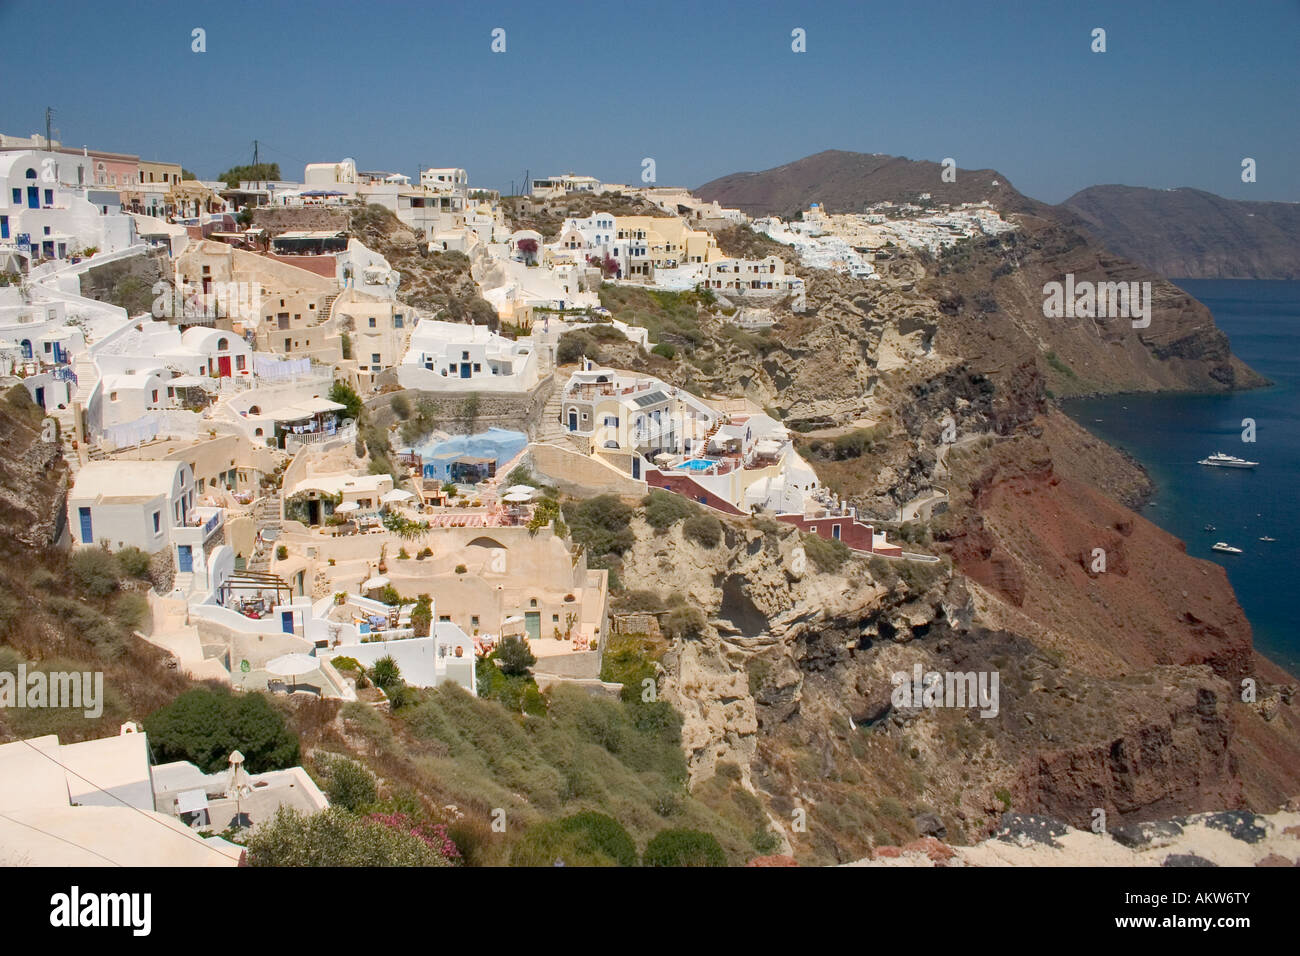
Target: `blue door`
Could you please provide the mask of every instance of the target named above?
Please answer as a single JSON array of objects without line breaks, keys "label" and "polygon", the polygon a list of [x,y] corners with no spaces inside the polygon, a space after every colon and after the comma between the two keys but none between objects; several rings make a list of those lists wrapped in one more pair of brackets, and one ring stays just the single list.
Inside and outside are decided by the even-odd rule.
[{"label": "blue door", "polygon": [[471,377],[471,367],[470,363],[462,363],[460,366],[460,377],[463,379],[467,379]]},{"label": "blue door", "polygon": [[91,514],[91,509],[88,507],[79,507],[79,517],[81,541],[84,543],[92,543],[94,542]]},{"label": "blue door", "polygon": [[293,615],[293,611],[282,611],[281,617],[282,631],[286,633],[293,633],[294,629]]},{"label": "blue door", "polygon": [[28,207],[32,209],[39,209],[39,191],[37,186],[29,186],[27,189],[27,199]]},{"label": "blue door", "polygon": [[45,391],[44,387],[37,387],[35,390],[35,403],[43,409],[45,408]]},{"label": "blue door", "polygon": [[181,573],[190,573],[193,569],[192,550],[191,546],[185,545],[179,545],[177,549],[178,563],[178,568]]},{"label": "blue door", "polygon": [[569,416],[569,431],[577,431],[577,415],[576,411],[570,411]]},{"label": "blue door", "polygon": [[640,478],[641,466],[639,457],[634,457],[632,460],[632,476],[635,480]]}]

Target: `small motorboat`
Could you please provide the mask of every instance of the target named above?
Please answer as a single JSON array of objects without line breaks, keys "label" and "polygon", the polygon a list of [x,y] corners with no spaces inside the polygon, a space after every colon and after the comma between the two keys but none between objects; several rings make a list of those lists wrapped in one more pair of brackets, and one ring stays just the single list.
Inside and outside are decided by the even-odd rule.
[{"label": "small motorboat", "polygon": [[1212,546],[1212,550],[1225,553],[1238,554],[1242,554],[1243,553],[1242,549],[1230,545],[1224,542],[1217,542]]},{"label": "small motorboat", "polygon": [[1214,532],[1217,528],[1212,524],[1206,524],[1203,530],[1207,532]]},{"label": "small motorboat", "polygon": [[1262,542],[1274,542],[1277,540],[1270,536],[1261,536],[1258,540]]}]

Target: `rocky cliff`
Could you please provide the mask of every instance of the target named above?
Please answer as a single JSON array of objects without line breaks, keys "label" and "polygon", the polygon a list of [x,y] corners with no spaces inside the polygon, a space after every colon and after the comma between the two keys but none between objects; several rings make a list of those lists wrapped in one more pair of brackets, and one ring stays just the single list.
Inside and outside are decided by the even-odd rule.
[{"label": "rocky cliff", "polygon": [[1068,198],[1061,207],[1077,214],[1087,232],[1115,253],[1166,276],[1204,278],[1300,279],[1300,203],[1235,201],[1196,189],[1155,189],[1115,185],[1089,187]]}]

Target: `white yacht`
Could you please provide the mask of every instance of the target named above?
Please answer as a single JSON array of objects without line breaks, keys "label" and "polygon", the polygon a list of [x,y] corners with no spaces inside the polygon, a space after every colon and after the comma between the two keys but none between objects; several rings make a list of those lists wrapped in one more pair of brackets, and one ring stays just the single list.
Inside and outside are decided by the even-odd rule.
[{"label": "white yacht", "polygon": [[1198,464],[1217,467],[1240,468],[1253,468],[1257,466],[1258,462],[1246,460],[1219,452],[1217,452],[1207,458],[1199,460]]},{"label": "white yacht", "polygon": [[1224,542],[1217,542],[1212,546],[1212,550],[1226,553],[1237,554],[1241,554],[1243,553],[1242,549],[1230,545]]}]

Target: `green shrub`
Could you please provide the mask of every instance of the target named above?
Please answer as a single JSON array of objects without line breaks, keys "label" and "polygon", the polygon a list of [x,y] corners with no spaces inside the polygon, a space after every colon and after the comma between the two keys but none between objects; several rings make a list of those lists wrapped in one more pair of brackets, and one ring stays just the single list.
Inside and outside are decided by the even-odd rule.
[{"label": "green shrub", "polygon": [[511,866],[553,866],[558,859],[568,866],[616,866],[631,867],[637,865],[637,854],[634,841],[626,829],[613,818],[601,813],[585,811],[561,819],[536,825],[530,828],[512,851]]},{"label": "green shrub", "polygon": [[583,546],[590,557],[602,557],[608,554],[621,554],[630,549],[636,539],[629,525],[635,511],[615,494],[605,494],[575,504],[566,503],[564,512],[573,540]]},{"label": "green shrub", "polygon": [[299,758],[299,742],[287,727],[283,717],[262,693],[249,693],[235,696],[228,692],[197,688],[182,694],[172,702],[146,717],[144,723],[157,762],[188,760],[208,774],[226,770],[231,751],[239,750],[245,758],[245,769],[251,773],[294,766]]},{"label": "green shrub", "polygon": [[653,489],[643,500],[646,521],[659,532],[670,527],[679,520],[683,520],[697,513],[697,509],[694,503],[680,495],[660,489]]},{"label": "green shrub", "polygon": [[315,867],[402,866],[445,866],[451,864],[440,852],[416,834],[356,815],[340,807],[334,807],[309,815],[281,806],[272,820],[256,828],[248,839],[248,861],[251,866]]},{"label": "green shrub", "polygon": [[119,565],[112,554],[100,548],[83,548],[74,553],[70,561],[70,566],[74,582],[79,590],[84,594],[95,597],[104,597],[116,591],[119,583],[120,571]]},{"label": "green shrub", "polygon": [[152,560],[150,555],[139,548],[134,546],[128,546],[117,552],[115,557],[122,576],[141,579],[148,578]]},{"label": "green shrub", "polygon": [[850,550],[842,541],[824,538],[814,533],[803,533],[802,544],[806,554],[822,573],[834,573],[850,558]]},{"label": "green shrub", "polygon": [[683,527],[683,533],[688,539],[693,540],[707,548],[713,549],[721,542],[723,529],[721,522],[713,515],[701,512],[693,515],[685,520]]},{"label": "green shrub", "polygon": [[322,781],[322,789],[332,805],[338,805],[354,812],[374,804],[378,799],[378,789],[376,777],[361,764],[345,756],[334,754],[322,754],[315,758]]},{"label": "green shrub", "polygon": [[676,348],[670,344],[665,342],[655,345],[651,350],[652,353],[663,357],[669,360],[674,359],[676,354]]},{"label": "green shrub", "polygon": [[411,409],[410,402],[404,394],[399,392],[393,395],[390,401],[390,406],[396,416],[400,419],[405,420],[409,418],[411,413]]},{"label": "green shrub", "polygon": [[725,855],[716,838],[710,834],[690,829],[671,829],[662,831],[650,840],[643,856],[645,866],[668,867],[719,867],[727,865]]},{"label": "green shrub", "polygon": [[386,692],[392,687],[399,685],[402,681],[400,669],[395,660],[390,655],[377,659],[370,669],[369,675],[374,684]]}]

